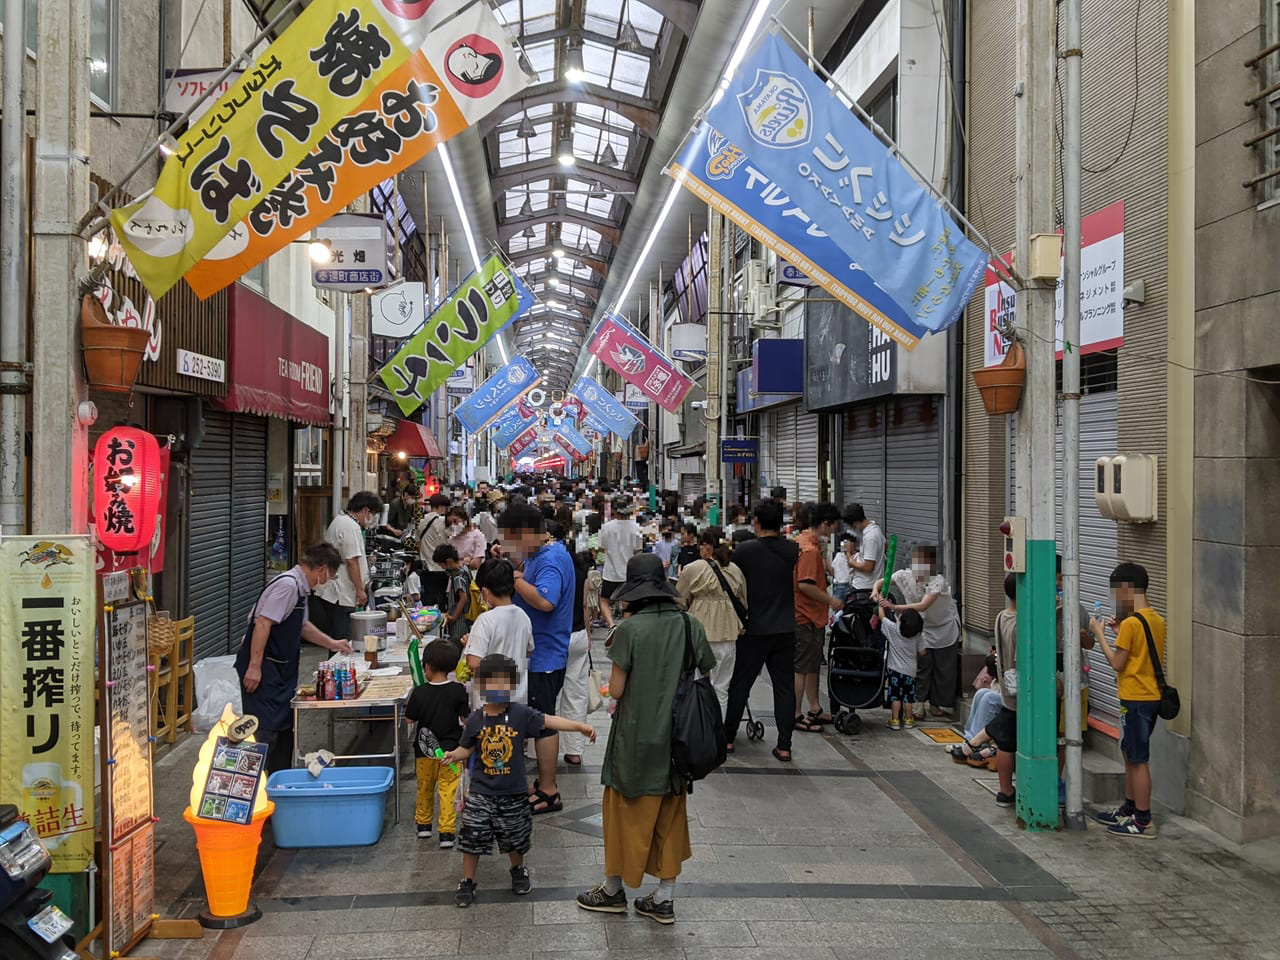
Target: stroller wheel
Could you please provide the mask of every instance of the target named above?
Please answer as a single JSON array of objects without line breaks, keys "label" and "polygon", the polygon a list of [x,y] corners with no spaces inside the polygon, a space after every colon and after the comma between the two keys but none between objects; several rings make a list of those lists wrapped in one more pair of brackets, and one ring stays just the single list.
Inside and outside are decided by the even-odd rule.
[{"label": "stroller wheel", "polygon": [[763,721],[754,721],[748,725],[748,736],[749,740],[754,741],[764,740],[765,732]]},{"label": "stroller wheel", "polygon": [[857,734],[861,729],[861,720],[856,714],[849,712],[841,711],[835,718],[834,724],[838,732],[848,735]]}]

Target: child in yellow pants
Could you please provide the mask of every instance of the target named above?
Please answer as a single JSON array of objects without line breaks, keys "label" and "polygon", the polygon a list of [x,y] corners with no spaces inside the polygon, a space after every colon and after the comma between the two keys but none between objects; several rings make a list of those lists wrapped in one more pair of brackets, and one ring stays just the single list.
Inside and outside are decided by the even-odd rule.
[{"label": "child in yellow pants", "polygon": [[447,850],[454,846],[456,820],[455,799],[462,771],[437,760],[437,751],[446,753],[457,748],[462,732],[462,723],[471,711],[464,684],[448,680],[448,674],[456,665],[458,658],[457,649],[452,643],[438,640],[427,645],[421,657],[426,682],[412,691],[405,709],[406,720],[417,724],[414,739],[417,781],[416,820],[418,838],[431,838],[436,801],[439,801],[439,846]]}]

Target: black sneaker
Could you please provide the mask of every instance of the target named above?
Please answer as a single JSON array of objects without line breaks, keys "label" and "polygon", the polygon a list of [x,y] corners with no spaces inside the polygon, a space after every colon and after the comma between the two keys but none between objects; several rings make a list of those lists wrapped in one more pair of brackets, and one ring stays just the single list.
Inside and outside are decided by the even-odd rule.
[{"label": "black sneaker", "polygon": [[455,835],[452,833],[441,832],[439,836],[439,847],[442,849],[452,849],[455,844]]},{"label": "black sneaker", "polygon": [[625,891],[621,889],[617,893],[609,894],[602,884],[586,892],[578,894],[576,900],[579,907],[588,911],[610,913],[625,913],[627,909],[627,903]]},{"label": "black sneaker", "polygon": [[476,884],[474,880],[464,879],[459,882],[455,896],[455,902],[458,907],[463,908],[469,907],[474,904],[476,897]]},{"label": "black sneaker", "polygon": [[675,922],[674,906],[673,901],[655,902],[652,894],[644,897],[638,898],[634,901],[634,907],[637,914],[648,917],[663,925],[669,925]]},{"label": "black sneaker", "polygon": [[430,838],[432,834],[432,827],[430,823],[424,824],[419,823],[417,826],[417,837],[421,839]]},{"label": "black sneaker", "polygon": [[1112,810],[1096,811],[1091,815],[1096,822],[1109,827],[1117,825],[1132,817],[1132,812],[1126,812],[1123,805]]},{"label": "black sneaker", "polygon": [[529,872],[526,866],[515,866],[510,869],[511,879],[511,888],[513,893],[517,895],[523,895],[528,894],[531,890],[531,881]]},{"label": "black sneaker", "polygon": [[1008,794],[1001,792],[996,793],[996,805],[1002,807],[1011,807],[1015,805],[1016,799],[1016,790]]}]

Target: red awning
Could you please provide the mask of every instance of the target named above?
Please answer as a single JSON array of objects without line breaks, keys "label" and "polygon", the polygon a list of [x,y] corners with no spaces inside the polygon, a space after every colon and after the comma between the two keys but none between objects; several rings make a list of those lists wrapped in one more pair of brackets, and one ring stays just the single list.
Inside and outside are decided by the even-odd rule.
[{"label": "red awning", "polygon": [[386,449],[393,453],[403,452],[410,457],[422,457],[436,459],[443,459],[443,455],[431,430],[424,425],[406,420],[400,420],[394,432],[385,441]]},{"label": "red awning", "polygon": [[329,339],[239,283],[232,285],[228,298],[228,379],[226,397],[213,403],[223,410],[273,416],[306,424],[325,425],[331,422],[329,407]]}]

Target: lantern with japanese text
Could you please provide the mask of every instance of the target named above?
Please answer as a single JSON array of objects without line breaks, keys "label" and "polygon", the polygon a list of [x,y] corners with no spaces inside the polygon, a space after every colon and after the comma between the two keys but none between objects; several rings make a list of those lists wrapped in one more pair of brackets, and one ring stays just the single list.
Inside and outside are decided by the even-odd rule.
[{"label": "lantern with japanese text", "polygon": [[100,437],[95,447],[94,466],[94,513],[99,543],[117,553],[139,553],[148,547],[156,531],[161,487],[160,451],[157,439],[149,432],[136,427],[118,426],[110,429]]}]

